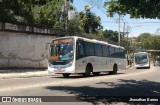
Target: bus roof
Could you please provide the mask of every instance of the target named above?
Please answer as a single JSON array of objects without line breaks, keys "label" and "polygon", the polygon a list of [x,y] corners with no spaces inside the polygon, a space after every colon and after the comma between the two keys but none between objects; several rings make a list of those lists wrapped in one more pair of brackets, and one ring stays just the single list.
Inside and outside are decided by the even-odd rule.
[{"label": "bus roof", "polygon": [[107,42],[95,39],[91,39],[77,36],[64,36],[66,37],[62,37],[54,38],[53,40],[65,38],[73,38],[78,39],[79,38],[84,40],[85,41],[91,42],[94,43],[99,43],[103,45],[107,45],[112,46],[118,48],[122,48],[123,49],[125,48],[117,45],[111,44],[110,44]]}]

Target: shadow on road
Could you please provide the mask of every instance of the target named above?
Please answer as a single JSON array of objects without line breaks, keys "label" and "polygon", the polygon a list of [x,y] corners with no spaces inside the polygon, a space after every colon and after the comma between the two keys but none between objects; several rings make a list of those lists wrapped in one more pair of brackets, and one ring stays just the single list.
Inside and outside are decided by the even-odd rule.
[{"label": "shadow on road", "polygon": [[[159,96],[159,102],[160,102],[160,83],[146,80],[139,81],[133,80],[127,80],[119,79],[117,83],[113,82],[101,82],[94,84],[93,83],[94,87],[88,86],[75,87],[71,86],[47,86],[46,88],[54,91],[62,91],[67,93],[68,94],[77,95],[76,99],[79,100],[87,102],[89,102],[95,105],[99,103],[97,102],[101,102],[105,104],[112,103],[120,102],[123,100],[127,101],[131,98],[138,96],[138,98],[145,97],[145,98],[155,96]],[[160,105],[158,102],[152,102],[146,103],[148,102],[124,102],[132,105],[147,105],[150,103],[150,104],[151,105]]]},{"label": "shadow on road", "polygon": [[[71,75],[68,77],[64,79],[73,79],[78,78],[76,79],[81,78],[89,78],[101,76],[107,76],[105,75],[109,76],[113,76],[109,74],[101,74],[97,76],[92,75],[89,77],[83,77],[83,75],[81,74],[74,74],[76,75]],[[61,75],[54,77],[50,77],[53,78],[65,78]],[[116,73],[118,74],[114,74],[117,75],[126,74],[124,73]]]}]

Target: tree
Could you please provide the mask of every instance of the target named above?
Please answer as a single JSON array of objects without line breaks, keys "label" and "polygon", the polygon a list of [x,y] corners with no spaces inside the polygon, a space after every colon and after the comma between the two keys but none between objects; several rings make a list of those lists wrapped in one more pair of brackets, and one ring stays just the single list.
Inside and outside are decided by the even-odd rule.
[{"label": "tree", "polygon": [[37,5],[33,8],[32,12],[34,13],[34,19],[36,24],[44,25],[48,26],[53,27],[56,25],[59,25],[57,26],[56,27],[56,28],[64,25],[60,25],[63,24],[63,20],[61,19],[63,19],[63,15],[62,8],[63,2],[59,2],[52,0],[47,2],[45,2],[47,3],[43,5],[41,4],[42,5]]},{"label": "tree", "polygon": [[131,17],[134,18],[156,18],[160,19],[160,7],[159,9],[160,4],[160,0],[112,0],[109,2],[105,2],[105,6],[109,7],[107,8],[108,16],[112,16],[111,17],[116,13],[123,15],[130,14]]},{"label": "tree", "polygon": [[93,34],[99,33],[97,32],[103,28],[104,27],[102,27],[100,22],[101,20],[102,19],[98,16],[97,16],[93,13],[92,13],[88,7],[89,6],[85,6],[85,10],[87,11],[83,12],[80,12],[79,14],[81,22],[81,27],[83,27],[84,32],[89,33],[95,33]]},{"label": "tree", "polygon": [[160,46],[159,48],[160,44],[160,35],[152,35],[149,33],[144,33],[140,34],[137,38],[137,42],[136,46],[137,48],[141,48],[141,50],[160,50]]},{"label": "tree", "polygon": [[[106,29],[103,33],[103,36],[108,39],[114,42],[118,42],[118,32],[117,31],[109,30]],[[121,33],[120,35],[121,39],[123,37],[123,33]]]},{"label": "tree", "polygon": [[141,51],[145,49],[149,49],[151,44],[151,43],[146,41],[149,39],[151,39],[151,37],[152,37],[150,33],[143,33],[138,36],[136,41],[137,41],[136,47],[138,48],[137,51],[139,49]]},{"label": "tree", "polygon": [[140,34],[137,38],[137,41],[143,43],[143,41],[149,37],[151,37],[151,34],[149,33],[144,33]]},{"label": "tree", "polygon": [[33,15],[31,11],[32,9],[32,0],[2,0],[0,4],[0,19],[3,23],[4,22],[8,21],[17,22],[32,23],[33,21]]},{"label": "tree", "polygon": [[77,13],[76,16],[72,19],[69,21],[68,30],[68,34],[71,35],[75,35],[73,36],[81,34],[81,32],[83,32],[82,28],[80,27],[81,21],[80,22],[80,17]]},{"label": "tree", "polygon": [[147,38],[146,38],[142,44],[142,47],[149,50],[149,49],[154,50],[152,49],[156,50],[160,50],[160,36],[152,36]]}]

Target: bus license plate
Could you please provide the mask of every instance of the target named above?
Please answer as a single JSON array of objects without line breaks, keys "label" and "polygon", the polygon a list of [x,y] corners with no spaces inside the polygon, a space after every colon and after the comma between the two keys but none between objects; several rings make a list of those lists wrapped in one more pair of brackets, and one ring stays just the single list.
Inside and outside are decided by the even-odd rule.
[{"label": "bus license plate", "polygon": [[65,70],[66,69],[58,68],[58,69],[54,71],[56,72],[64,72]]}]

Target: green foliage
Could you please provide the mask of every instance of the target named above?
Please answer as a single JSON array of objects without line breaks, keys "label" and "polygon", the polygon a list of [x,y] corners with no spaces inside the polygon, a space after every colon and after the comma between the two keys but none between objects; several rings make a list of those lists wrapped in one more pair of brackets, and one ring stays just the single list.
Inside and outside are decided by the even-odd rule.
[{"label": "green foliage", "polygon": [[109,7],[108,8],[107,11],[108,12],[108,16],[112,16],[111,17],[116,13],[123,15],[130,14],[131,17],[134,18],[156,18],[160,19],[160,0],[112,0],[109,2],[105,2],[105,6]]},{"label": "green foliage", "polygon": [[130,42],[130,41],[123,39],[121,39],[121,41],[120,45],[124,47],[125,49],[126,50],[130,52],[131,52],[132,49],[133,51],[133,48]]},{"label": "green foliage", "polygon": [[50,26],[54,27],[56,23],[56,26],[58,22],[59,24],[59,25],[55,27],[59,27],[63,25],[61,25],[62,21],[62,18],[63,14],[61,10],[62,10],[62,8],[63,2],[58,2],[53,0],[48,2],[44,5],[36,5],[32,10],[32,11],[34,14],[34,19],[36,24],[44,25],[48,26],[52,27]]},{"label": "green foliage", "polygon": [[80,26],[81,23],[79,22],[81,22],[80,19],[79,15],[76,15],[74,19],[73,17],[73,19],[69,21],[68,30],[68,34],[74,36],[80,35],[81,33],[82,32],[83,32]]},{"label": "green foliage", "polygon": [[[27,23],[32,23],[33,21],[33,14],[31,13],[32,7],[32,0],[2,0],[2,2],[0,4],[0,20],[4,22],[7,21],[12,21],[16,22],[17,21]],[[22,17],[18,19],[17,19],[18,17]]]},{"label": "green foliage", "polygon": [[149,33],[144,33],[140,34],[137,38],[137,41],[140,42],[142,42],[149,37],[151,37],[151,34]]},{"label": "green foliage", "polygon": [[137,49],[146,50],[160,50],[160,35],[152,35],[149,33],[144,33],[140,34],[137,38],[137,41],[135,46]]},{"label": "green foliage", "polygon": [[[23,24],[40,26],[52,28],[58,32],[64,30],[64,22],[65,24],[64,17],[68,16],[64,12],[64,0],[2,0],[2,1],[0,4],[0,20],[3,22],[19,22]],[[82,12],[78,13],[74,19],[68,21],[68,34],[71,35],[75,35],[83,33],[83,32],[88,33],[95,34],[99,34],[99,36],[103,36],[102,31],[103,26],[102,28],[100,21],[101,21],[101,18],[88,10],[84,11],[86,12]],[[75,10],[74,6],[72,5],[73,1],[74,0],[67,0],[68,9],[71,10]]]},{"label": "green foliage", "polygon": [[109,39],[110,40],[115,41],[113,42],[118,42],[118,32],[117,31],[109,30],[105,30],[103,36],[104,34],[104,37]]},{"label": "green foliage", "polygon": [[156,50],[160,50],[160,36],[152,36],[147,38],[143,41],[142,46],[143,48],[147,49],[151,49],[152,51],[152,49]]},{"label": "green foliage", "polygon": [[[103,32],[103,36],[108,39],[115,42],[118,42],[118,35],[119,35],[117,31],[110,30],[106,30]],[[122,38],[123,37],[123,33],[120,33],[120,37]]]},{"label": "green foliage", "polygon": [[[85,33],[92,33],[97,34],[100,29],[101,31],[103,27],[102,27],[100,22],[101,20],[102,19],[98,16],[97,16],[89,10],[87,9],[85,13],[84,12],[80,12],[79,14],[81,22],[81,26],[83,29]],[[86,9],[86,6],[85,7]]]}]

